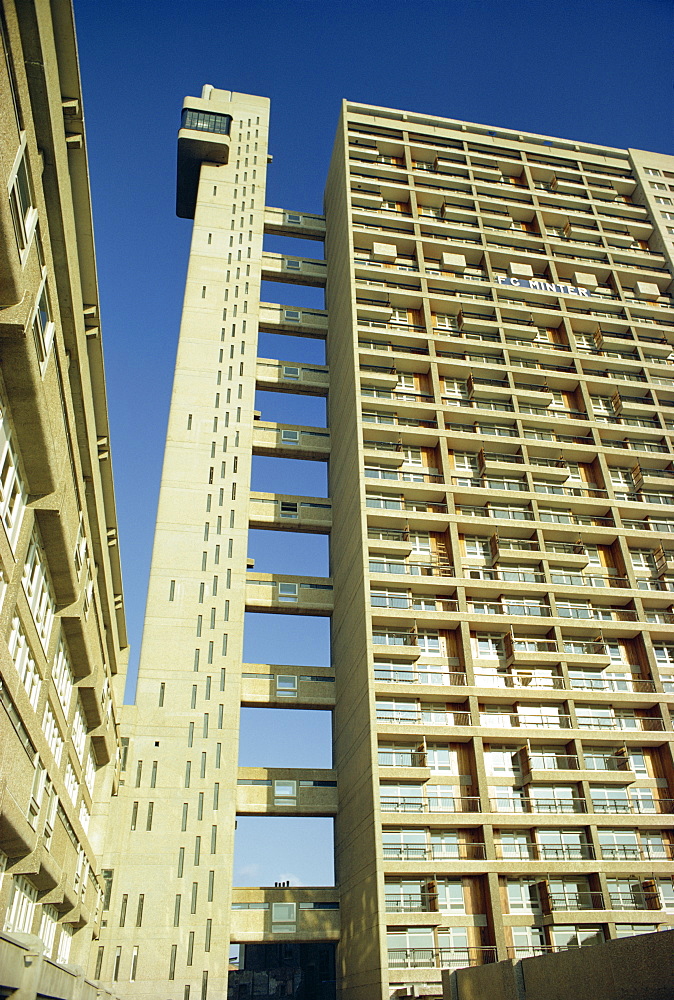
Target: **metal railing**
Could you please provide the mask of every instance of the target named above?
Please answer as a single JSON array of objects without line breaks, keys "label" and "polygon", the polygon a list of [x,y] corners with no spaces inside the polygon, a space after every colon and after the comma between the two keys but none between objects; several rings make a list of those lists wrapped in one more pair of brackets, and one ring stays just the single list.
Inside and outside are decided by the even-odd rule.
[{"label": "metal railing", "polygon": [[485,843],[466,843],[446,846],[442,845],[409,845],[405,844],[394,846],[386,844],[383,848],[383,856],[385,860],[419,861],[434,860],[483,860],[486,856]]},{"label": "metal railing", "polygon": [[594,729],[605,730],[638,731],[663,731],[665,727],[662,719],[647,717],[626,717],[616,716],[615,718],[587,717],[578,717],[576,726],[580,729],[590,730]]},{"label": "metal railing", "polygon": [[604,860],[623,860],[627,861],[640,860],[649,860],[653,861],[662,860],[674,861],[674,849],[671,844],[664,843],[656,847],[652,847],[645,845],[625,845],[601,846],[601,855]]},{"label": "metal railing", "polygon": [[520,798],[503,796],[490,799],[490,811],[496,813],[520,814],[525,813],[551,813],[570,814],[587,813],[585,799],[579,796],[574,796],[567,798]]},{"label": "metal railing", "polygon": [[663,798],[641,799],[634,797],[630,799],[605,797],[601,799],[591,800],[591,811],[602,814],[610,813],[623,814],[646,815],[660,814],[668,815],[674,812],[674,799]]},{"label": "metal railing", "polygon": [[480,711],[480,725],[489,728],[530,728],[543,729],[558,728],[565,729],[572,728],[571,716],[566,714],[545,715],[541,714],[536,716],[530,715],[522,716],[512,713],[496,713],[492,714]]},{"label": "metal railing", "polygon": [[388,710],[378,710],[376,715],[377,721],[386,725],[415,725],[438,726],[469,726],[471,722],[471,716],[469,712],[428,712],[413,709],[405,710],[397,709],[392,711]]},{"label": "metal railing", "polygon": [[424,812],[437,813],[475,813],[480,812],[481,801],[478,796],[448,796],[429,796],[428,798],[407,796],[382,796],[380,806],[381,810],[385,812],[406,813],[420,813]]},{"label": "metal railing", "polygon": [[533,750],[529,749],[528,754],[529,764],[532,770],[574,770],[579,769],[580,763],[577,755],[565,754],[550,754],[540,753]]},{"label": "metal railing", "polygon": [[621,692],[619,691],[650,692],[655,691],[655,685],[652,680],[640,679],[622,679],[591,677],[586,678],[571,678],[570,683],[570,688],[577,690],[606,691]]},{"label": "metal railing", "polygon": [[406,968],[414,969],[419,968],[455,969],[492,963],[496,961],[496,947],[455,947],[453,948],[430,948],[388,949],[388,962],[389,968],[397,969]]},{"label": "metal railing", "polygon": [[590,844],[568,845],[557,845],[529,844],[496,845],[496,855],[499,860],[569,860],[578,861],[594,859],[594,850]]},{"label": "metal railing", "polygon": [[581,891],[566,890],[562,891],[548,892],[548,898],[551,910],[578,910],[601,909],[605,909],[604,899],[601,892],[593,891]]},{"label": "metal railing", "polygon": [[387,683],[414,683],[434,685],[443,685],[466,686],[466,674],[459,672],[443,672],[436,670],[411,667],[407,668],[391,668],[383,669],[375,667],[375,681]]}]

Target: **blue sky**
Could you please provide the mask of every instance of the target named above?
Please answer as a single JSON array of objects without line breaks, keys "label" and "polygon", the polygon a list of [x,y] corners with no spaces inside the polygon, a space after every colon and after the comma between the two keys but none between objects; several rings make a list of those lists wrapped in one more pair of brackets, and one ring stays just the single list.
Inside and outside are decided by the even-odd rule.
[{"label": "blue sky", "polygon": [[[191,0],[74,0],[86,121],[122,561],[133,664],[137,662],[191,223],[175,218],[176,135],[183,96],[200,94],[202,84],[268,96],[272,103],[268,204],[320,213],[324,182],[342,98],[609,145],[672,152],[674,2],[670,0],[379,0]],[[260,570],[328,572],[325,539],[302,540],[255,531],[249,548]],[[294,463],[255,460],[253,488],[299,491]],[[261,356],[321,362],[322,344],[267,336],[259,347]],[[328,637],[325,620],[302,622],[314,664],[327,663]],[[259,616],[245,655],[250,662],[269,658],[269,616]],[[321,304],[318,291],[272,286],[262,297],[300,304]],[[325,470],[316,463],[302,463],[302,487],[306,493],[325,493]],[[297,400],[297,422],[318,423],[325,417],[322,400]],[[259,400],[265,419],[287,411],[292,397],[264,393]],[[274,659],[292,663],[297,645],[297,621]],[[242,763],[253,763],[256,726],[253,722],[242,740]],[[309,722],[306,734],[326,752],[328,730]],[[294,861],[289,858],[282,874],[256,873],[260,881],[288,877]],[[293,738],[279,736],[278,756],[283,757]],[[319,253],[319,244],[308,243],[303,251],[310,256]],[[313,871],[305,881],[322,880]]]}]

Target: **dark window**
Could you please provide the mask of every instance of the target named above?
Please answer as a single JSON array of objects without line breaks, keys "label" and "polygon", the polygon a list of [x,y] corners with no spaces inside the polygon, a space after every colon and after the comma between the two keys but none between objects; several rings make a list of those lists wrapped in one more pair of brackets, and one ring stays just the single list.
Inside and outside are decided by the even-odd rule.
[{"label": "dark window", "polygon": [[185,108],[182,113],[181,127],[225,135],[229,135],[232,120],[232,116],[206,112]]}]

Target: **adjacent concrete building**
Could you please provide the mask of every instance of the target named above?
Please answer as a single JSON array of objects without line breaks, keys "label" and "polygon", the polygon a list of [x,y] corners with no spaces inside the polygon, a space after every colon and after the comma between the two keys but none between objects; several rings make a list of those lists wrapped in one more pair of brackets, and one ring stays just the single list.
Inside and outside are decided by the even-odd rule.
[{"label": "adjacent concrete building", "polygon": [[[674,920],[672,872],[674,640],[674,311],[671,293],[674,222],[674,157],[617,149],[345,102],[339,123],[322,216],[265,206],[269,101],[206,86],[200,98],[186,98],[178,143],[178,214],[194,224],[163,472],[136,704],[125,710],[123,779],[115,799],[104,866],[109,886],[100,941],[89,971],[126,996],[203,1000],[226,995],[229,944],[336,943],[337,991],[352,1000],[441,994],[441,971],[585,945],[668,927]],[[231,874],[236,817],[241,815],[334,816],[336,887],[236,887]],[[334,763],[331,770],[238,767],[238,732],[242,705],[332,711]],[[243,663],[244,613],[257,610],[332,617],[332,667]],[[255,573],[248,567],[247,534],[250,527],[330,533],[331,577]],[[329,498],[250,491],[253,455],[329,460]],[[255,410],[255,388],[328,396],[328,428],[264,421]],[[257,356],[257,331],[326,339],[326,366]],[[298,307],[289,288],[273,302],[261,302],[261,280],[325,287],[325,309]],[[265,252],[264,233],[325,241],[325,257]]]},{"label": "adjacent concrete building", "polygon": [[115,793],[119,760],[116,703],[121,703],[126,662],[126,641],[110,450],[80,84],[71,3],[42,0],[3,0],[0,11],[0,172],[4,191],[0,199],[0,761],[0,994],[20,988],[22,996],[94,997],[97,989],[83,980],[92,942],[100,927],[104,887],[98,863],[111,795]]}]

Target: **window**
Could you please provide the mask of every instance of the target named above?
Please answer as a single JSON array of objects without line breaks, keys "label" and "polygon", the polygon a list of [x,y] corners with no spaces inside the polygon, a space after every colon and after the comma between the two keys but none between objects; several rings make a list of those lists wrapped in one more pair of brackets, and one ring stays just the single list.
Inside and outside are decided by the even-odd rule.
[{"label": "window", "polygon": [[229,135],[232,119],[230,115],[214,113],[187,108],[184,107],[181,118],[181,128],[210,132],[223,135]]},{"label": "window", "polygon": [[10,431],[4,407],[0,402],[0,514],[10,545],[14,548],[19,532],[26,501],[26,492],[18,468],[18,461],[10,439]]},{"label": "window", "polygon": [[295,805],[297,800],[297,781],[293,780],[279,779],[274,780],[274,805]]},{"label": "window", "polygon": [[37,530],[34,530],[27,553],[22,581],[24,591],[43,647],[47,651],[56,609],[56,604],[48,575],[47,566]]},{"label": "window", "polygon": [[10,207],[18,248],[22,255],[29,245],[36,227],[37,219],[37,213],[34,203],[34,198],[26,161],[26,148],[25,135],[23,135],[20,148],[17,154],[12,171],[9,176],[9,197]]},{"label": "window", "polygon": [[50,905],[44,905],[42,908],[42,914],[38,934],[42,941],[44,946],[44,952],[47,957],[51,957],[54,944],[59,913],[55,907]]},{"label": "window", "polygon": [[604,936],[603,928],[599,926],[554,925],[552,931],[553,943],[556,949],[567,949],[593,945],[604,942]]},{"label": "window", "polygon": [[296,430],[282,429],[281,432],[281,443],[288,444],[298,445],[300,442],[300,432]]},{"label": "window", "polygon": [[34,917],[38,891],[27,879],[19,875],[14,875],[13,880],[9,905],[7,909],[4,930],[11,932],[30,933]]},{"label": "window", "polygon": [[45,275],[38,295],[36,307],[32,322],[32,328],[37,355],[41,368],[46,363],[53,341],[55,328],[53,320],[50,298]]},{"label": "window", "polygon": [[65,776],[64,778],[66,790],[73,804],[75,804],[79,789],[79,782],[78,782],[73,768],[69,760],[66,765]]},{"label": "window", "polygon": [[8,643],[10,654],[24,686],[33,709],[37,710],[42,683],[42,678],[39,672],[25,633],[18,616],[14,616],[12,624],[12,628]]},{"label": "window", "polygon": [[278,587],[278,598],[280,602],[297,603],[298,599],[298,585],[295,583],[279,582]]},{"label": "window", "polygon": [[297,697],[297,675],[276,675],[276,693],[278,697]]},{"label": "window", "polygon": [[296,929],[296,903],[272,903],[272,933],[293,933]]},{"label": "window", "polygon": [[509,913],[536,913],[540,912],[541,907],[537,884],[535,880],[521,879],[507,879],[506,883]]},{"label": "window", "polygon": [[35,830],[42,804],[47,776],[46,768],[37,756],[34,763],[34,772],[28,814],[28,818],[31,825]]},{"label": "window", "polygon": [[52,669],[52,677],[63,712],[67,719],[74,682],[74,676],[67,648],[62,636],[59,642]]},{"label": "window", "polygon": [[287,258],[285,261],[285,266],[287,270],[293,270],[297,271],[301,270],[301,260],[292,258]]},{"label": "window", "polygon": [[45,706],[42,727],[45,737],[56,762],[60,767],[64,741],[52,710],[48,702]]},{"label": "window", "polygon": [[78,705],[75,712],[72,724],[72,742],[78,758],[82,764],[86,739],[86,727],[80,706]]},{"label": "window", "polygon": [[74,927],[70,924],[62,924],[58,947],[56,961],[62,964],[68,964],[70,956]]},{"label": "window", "polygon": [[505,655],[504,640],[502,635],[486,634],[476,634],[474,638],[474,646],[477,657],[482,658],[503,658]]}]

